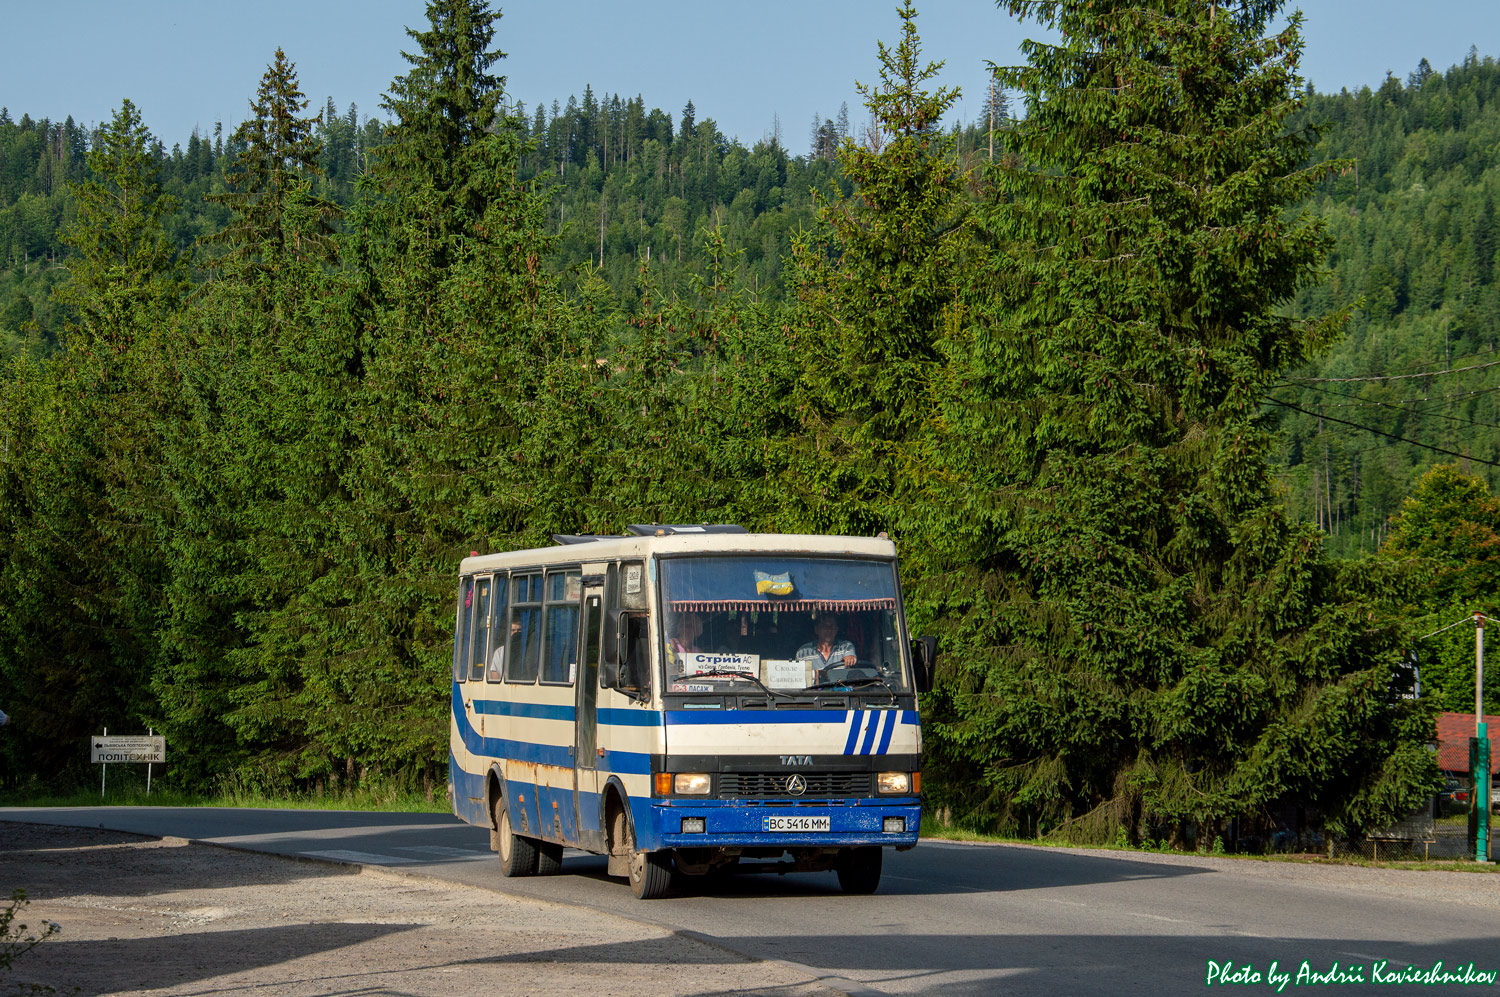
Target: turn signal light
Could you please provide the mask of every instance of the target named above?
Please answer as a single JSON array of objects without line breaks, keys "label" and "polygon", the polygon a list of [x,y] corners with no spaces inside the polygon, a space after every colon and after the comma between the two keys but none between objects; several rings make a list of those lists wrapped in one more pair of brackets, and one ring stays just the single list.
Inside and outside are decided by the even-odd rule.
[{"label": "turn signal light", "polygon": [[921,775],[920,771],[912,772],[912,785],[911,792],[914,794],[921,794]]},{"label": "turn signal light", "polygon": [[659,772],[654,775],[654,783],[655,795],[660,796],[670,795],[672,783],[672,773]]}]

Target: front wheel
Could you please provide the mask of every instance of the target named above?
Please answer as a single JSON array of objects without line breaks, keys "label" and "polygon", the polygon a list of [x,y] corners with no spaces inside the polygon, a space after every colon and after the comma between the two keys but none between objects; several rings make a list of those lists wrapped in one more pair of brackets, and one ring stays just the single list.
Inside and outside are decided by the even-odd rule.
[{"label": "front wheel", "polygon": [[672,885],[672,866],[669,852],[646,852],[636,850],[633,831],[620,813],[619,817],[624,824],[624,833],[629,849],[629,881],[633,895],[638,899],[646,900],[660,898],[666,895]]},{"label": "front wheel", "polygon": [[534,842],[530,839],[513,834],[508,808],[502,796],[494,801],[494,823],[496,830],[496,842],[502,875],[508,878],[535,875],[538,867],[538,855]]},{"label": "front wheel", "polygon": [[883,848],[876,846],[844,849],[840,851],[835,867],[842,892],[853,895],[872,895],[878,887],[882,871],[883,857]]}]

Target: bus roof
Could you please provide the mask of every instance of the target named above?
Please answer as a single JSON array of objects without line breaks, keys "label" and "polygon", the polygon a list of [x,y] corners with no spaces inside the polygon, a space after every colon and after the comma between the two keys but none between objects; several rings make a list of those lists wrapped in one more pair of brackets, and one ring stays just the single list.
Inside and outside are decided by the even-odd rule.
[{"label": "bus roof", "polygon": [[776,553],[794,555],[847,555],[866,557],[895,558],[895,543],[885,538],[797,534],[712,533],[696,534],[679,532],[671,535],[603,538],[586,542],[466,557],[460,564],[460,574],[533,565],[561,564],[678,554]]}]

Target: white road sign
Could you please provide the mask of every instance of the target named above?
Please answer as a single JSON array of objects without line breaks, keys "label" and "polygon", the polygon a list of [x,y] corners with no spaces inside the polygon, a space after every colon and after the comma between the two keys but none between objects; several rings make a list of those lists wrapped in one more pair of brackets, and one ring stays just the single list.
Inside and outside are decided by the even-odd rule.
[{"label": "white road sign", "polygon": [[165,736],[116,736],[94,735],[90,740],[92,752],[91,759],[92,763],[165,763]]}]

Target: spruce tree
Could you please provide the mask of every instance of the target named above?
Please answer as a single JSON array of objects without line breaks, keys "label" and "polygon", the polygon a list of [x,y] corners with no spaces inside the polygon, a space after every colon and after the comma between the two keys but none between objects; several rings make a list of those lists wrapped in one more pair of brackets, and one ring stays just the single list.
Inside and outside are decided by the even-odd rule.
[{"label": "spruce tree", "polygon": [[1425,704],[1395,698],[1391,677],[1403,644],[1399,625],[1377,613],[1378,574],[1330,564],[1315,530],[1288,517],[1269,465],[1274,427],[1261,406],[1265,388],[1320,349],[1338,323],[1290,320],[1285,305],[1316,278],[1330,244],[1320,225],[1287,210],[1338,164],[1305,167],[1310,132],[1293,126],[1300,99],[1301,16],[1267,36],[1278,0],[1227,6],[1193,0],[1012,1],[1009,8],[1058,33],[1059,43],[1026,42],[1027,65],[999,69],[996,81],[1022,94],[1028,114],[1001,135],[982,227],[991,249],[978,266],[980,302],[943,346],[954,368],[941,406],[945,471],[933,489],[930,546],[948,565],[925,580],[916,612],[942,619],[950,642],[934,733],[955,805],[977,822],[1099,840],[1122,828],[1131,836],[1191,835],[1236,816],[1272,821],[1279,806],[1306,805],[1349,833],[1402,816],[1420,803],[1435,774],[1424,745],[1432,732]]},{"label": "spruce tree", "polygon": [[213,198],[232,210],[228,226],[206,241],[230,249],[213,263],[215,277],[200,290],[180,340],[185,417],[163,428],[174,527],[163,539],[174,564],[160,633],[161,657],[153,682],[169,735],[201,747],[192,764],[175,769],[184,782],[200,781],[253,760],[253,777],[243,767],[237,774],[273,787],[320,770],[298,757],[308,738],[297,717],[297,655],[276,641],[277,628],[321,574],[316,554],[329,546],[326,522],[343,497],[335,477],[350,437],[341,413],[353,384],[343,367],[353,350],[352,323],[334,320],[348,284],[326,266],[337,256],[332,234],[338,208],[312,193],[323,151],[316,118],[306,118],[294,68],[279,48],[251,106],[256,116],[239,126],[231,143],[240,150],[226,179],[232,190]]},{"label": "spruce tree", "polygon": [[140,729],[157,715],[150,688],[164,580],[169,569],[156,539],[170,527],[171,511],[164,497],[160,427],[179,416],[179,373],[170,359],[176,310],[187,287],[186,272],[161,225],[175,205],[160,186],[153,139],[128,99],[95,136],[88,154],[89,178],[73,186],[79,214],[65,235],[71,247],[70,278],[54,292],[72,311],[61,355],[36,363],[24,361],[4,400],[6,467],[0,487],[0,662],[34,759],[76,758],[63,748],[104,724]]},{"label": "spruce tree", "polygon": [[961,295],[962,255],[971,230],[963,192],[967,178],[954,161],[951,138],[936,126],[960,94],[946,88],[926,89],[943,64],[923,61],[914,5],[907,0],[900,9],[901,36],[894,48],[879,42],[880,83],[858,87],[886,140],[877,152],[845,138],[838,151],[839,164],[855,190],[849,197],[835,190],[820,211],[821,228],[813,239],[795,244],[790,282],[798,298],[789,320],[802,361],[796,399],[804,430],[788,458],[795,505],[785,509],[803,529],[868,535],[896,526],[908,483],[920,476],[924,433],[931,410],[930,383],[938,368],[937,342]]},{"label": "spruce tree", "polygon": [[228,246],[234,259],[243,262],[266,256],[281,257],[289,254],[323,259],[333,255],[333,224],[341,212],[336,204],[312,193],[313,180],[322,174],[323,144],[316,131],[323,116],[301,117],[308,103],[299,88],[295,66],[278,47],[251,104],[252,116],[237,128],[230,142],[241,149],[224,176],[229,190],[206,199],[227,205],[232,217],[225,229],[204,241]]},{"label": "spruce tree", "polygon": [[[302,365],[323,451],[287,485],[301,500],[288,503],[277,525],[287,555],[316,573],[258,620],[251,653],[278,690],[261,711],[264,724],[276,712],[297,732],[295,775],[318,776],[338,758],[361,757],[378,771],[435,774],[446,753],[445,699],[451,643],[452,577],[464,553],[510,545],[525,530],[532,497],[516,473],[528,400],[546,363],[556,304],[544,266],[543,204],[516,176],[525,143],[523,123],[500,114],[504,80],[489,71],[502,54],[492,47],[498,15],[479,0],[433,0],[426,30],[408,32],[418,44],[408,72],[394,81],[385,106],[393,117],[341,246],[346,275],[317,307],[322,318],[322,361]],[[294,663],[294,672],[273,672],[281,661]]]}]

